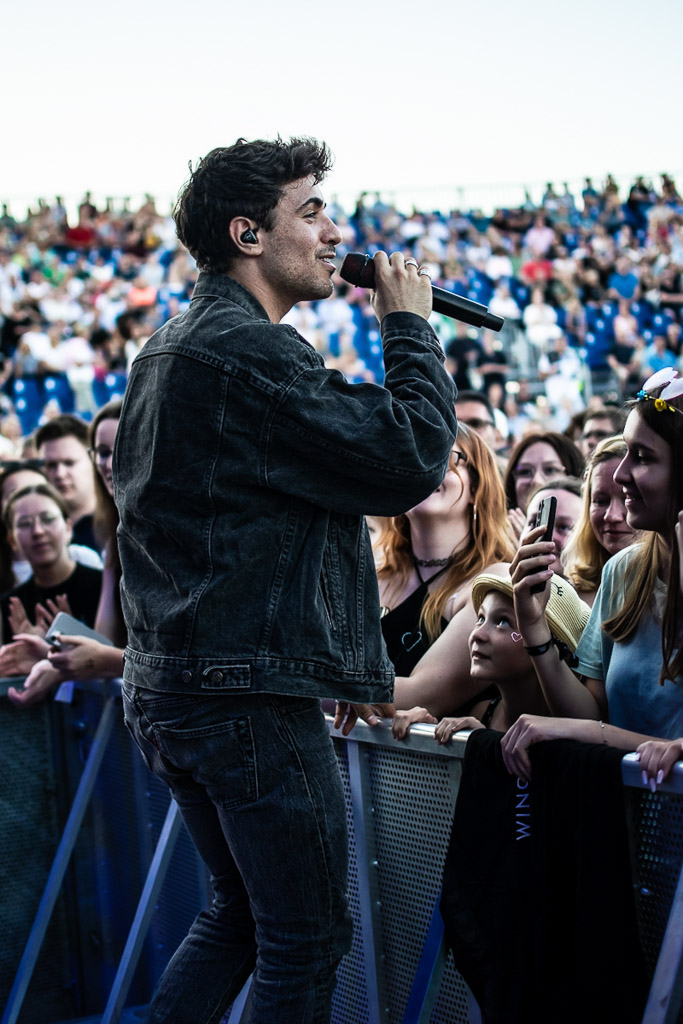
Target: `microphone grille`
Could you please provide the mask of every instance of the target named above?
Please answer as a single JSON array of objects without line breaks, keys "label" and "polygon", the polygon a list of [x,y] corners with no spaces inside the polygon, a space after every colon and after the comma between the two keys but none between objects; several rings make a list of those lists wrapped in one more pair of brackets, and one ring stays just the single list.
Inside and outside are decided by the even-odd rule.
[{"label": "microphone grille", "polygon": [[348,253],[343,260],[339,273],[342,278],[349,283],[358,286],[366,288],[374,288],[374,263],[372,259],[369,255],[360,253]]}]

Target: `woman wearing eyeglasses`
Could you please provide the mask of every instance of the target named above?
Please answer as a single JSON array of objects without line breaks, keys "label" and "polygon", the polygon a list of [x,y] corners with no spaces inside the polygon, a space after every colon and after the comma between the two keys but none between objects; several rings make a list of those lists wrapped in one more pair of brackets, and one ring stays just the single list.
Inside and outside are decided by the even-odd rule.
[{"label": "woman wearing eyeglasses", "polygon": [[388,652],[396,670],[395,707],[409,709],[418,703],[440,717],[467,707],[481,693],[482,685],[470,677],[467,639],[477,619],[471,601],[471,583],[481,571],[506,576],[513,553],[507,534],[504,494],[492,450],[475,432],[460,424],[449,469],[439,489],[405,515],[379,521],[379,536],[375,542],[381,603],[384,610],[382,626]]},{"label": "woman wearing eyeglasses", "polygon": [[75,563],[69,549],[72,533],[72,525],[61,495],[45,482],[22,487],[11,495],[5,510],[5,519],[11,545],[31,566],[32,574],[24,583],[16,587],[3,597],[0,603],[4,636],[11,636],[10,616],[11,598],[19,599],[30,622],[34,625],[41,609],[48,607],[50,603],[65,599],[75,616],[91,626],[94,622],[100,594],[102,575],[101,570]]},{"label": "woman wearing eyeglasses", "polygon": [[550,544],[540,541],[541,528],[530,531],[516,555],[511,568],[518,624],[551,711],[562,718],[542,719],[523,715],[502,740],[504,757],[509,770],[529,778],[528,746],[545,739],[564,737],[593,742],[604,742],[625,750],[639,750],[645,776],[654,788],[683,754],[683,649],[678,649],[681,601],[681,510],[683,506],[683,379],[670,367],[653,375],[638,393],[624,428],[626,451],[613,476],[624,493],[628,526],[646,533],[639,542],[614,555],[604,566],[601,582],[586,629],[577,649],[575,672],[561,659],[545,618],[546,592],[532,594],[532,587],[549,579]]},{"label": "woman wearing eyeglasses", "polygon": [[[95,629],[114,642],[114,647],[85,637],[60,635],[61,649],[49,650],[47,644],[26,634],[18,634],[12,647],[17,653],[17,657],[31,657],[33,662],[22,690],[11,687],[7,694],[15,704],[30,704],[40,700],[62,680],[120,676],[123,670],[123,648],[125,644],[125,630],[119,597],[120,567],[116,537],[118,514],[113,499],[112,461],[114,443],[122,406],[121,401],[113,401],[102,407],[93,419],[90,434],[92,446],[90,451],[95,469],[96,506],[94,520],[95,534],[102,551],[105,565],[94,624]],[[83,618],[71,604],[71,609],[76,618]],[[94,622],[83,619],[91,626]]]},{"label": "woman wearing eyeglasses", "polygon": [[504,476],[504,485],[508,509],[509,529],[513,542],[516,547],[525,528],[527,507],[532,494],[551,479],[562,476],[582,477],[584,469],[584,457],[576,444],[564,435],[550,431],[527,434],[519,441],[510,454]]}]

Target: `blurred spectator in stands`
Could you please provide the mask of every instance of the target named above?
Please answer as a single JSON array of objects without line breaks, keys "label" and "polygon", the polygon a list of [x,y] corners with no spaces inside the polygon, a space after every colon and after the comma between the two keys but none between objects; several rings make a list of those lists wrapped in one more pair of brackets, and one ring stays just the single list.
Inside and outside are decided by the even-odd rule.
[{"label": "blurred spectator in stands", "polygon": [[134,279],[126,295],[126,303],[128,307],[135,310],[140,309],[151,309],[155,304],[157,300],[157,288],[154,284],[150,284],[142,273]]},{"label": "blurred spectator in stands", "polygon": [[524,245],[535,258],[542,258],[547,256],[555,240],[555,232],[549,225],[543,214],[536,214],[533,225],[529,230],[524,237]]},{"label": "blurred spectator in stands", "polygon": [[489,330],[482,330],[480,337],[480,350],[476,360],[476,375],[481,384],[479,389],[489,394],[492,385],[497,384],[503,389],[506,381],[509,368],[508,361],[499,335]]},{"label": "blurred spectator in stands", "polygon": [[507,279],[513,276],[514,271],[512,261],[507,250],[501,244],[493,248],[491,254],[486,261],[485,268],[486,275],[494,282],[500,285],[502,279]]},{"label": "blurred spectator in stands", "polygon": [[[539,422],[538,408],[531,391],[529,379],[521,376],[518,380],[509,381],[506,385],[506,398],[504,403],[506,416],[508,420],[511,441],[514,445]],[[508,408],[507,404],[511,397],[515,405]]]},{"label": "blurred spectator in stands", "polygon": [[636,302],[640,296],[640,290],[638,276],[634,273],[631,261],[626,256],[622,256],[617,259],[614,271],[609,275],[607,283],[607,297],[614,301],[625,299]]},{"label": "blurred spectator in stands", "polygon": [[667,347],[676,354],[680,356],[681,350],[681,336],[683,332],[683,325],[677,321],[673,320],[666,325],[666,337]]},{"label": "blurred spectator in stands", "polygon": [[667,339],[663,334],[658,334],[653,337],[651,344],[647,345],[644,351],[641,365],[642,375],[650,375],[662,369],[676,366],[676,356],[667,346]]},{"label": "blurred spectator in stands", "polygon": [[583,257],[577,264],[577,290],[579,298],[583,306],[595,306],[602,302],[604,295],[604,289],[601,282],[599,264],[591,257]]},{"label": "blurred spectator in stands", "polygon": [[656,197],[651,187],[644,182],[643,176],[638,176],[631,187],[627,201],[625,212],[630,225],[635,232],[643,232],[647,226],[647,211],[653,204]]},{"label": "blurred spectator in stands", "polygon": [[590,177],[586,177],[584,187],[582,191],[582,197],[584,205],[593,203],[598,200],[599,194],[595,188]]},{"label": "blurred spectator in stands", "polygon": [[626,419],[626,411],[611,405],[601,407],[592,407],[586,410],[577,444],[587,460],[599,443],[607,438],[621,435]]},{"label": "blurred spectator in stands", "polygon": [[20,421],[13,411],[8,411],[0,420],[0,459],[15,459],[20,456],[23,433]]},{"label": "blurred spectator in stands", "polygon": [[670,311],[673,316],[677,318],[680,314],[683,303],[683,282],[680,268],[670,262],[662,271],[658,281],[659,299],[659,305],[661,309]]},{"label": "blurred spectator in stands", "polygon": [[493,409],[496,432],[496,443],[495,447],[496,451],[501,447],[507,438],[509,433],[509,424],[503,408],[506,393],[505,388],[506,386],[500,378],[489,381],[486,390],[486,394]]},{"label": "blurred spectator in stands", "polygon": [[632,347],[639,333],[639,327],[637,319],[632,311],[630,300],[621,298],[618,303],[618,312],[612,322],[612,327],[614,334],[615,342],[618,344],[627,345]]},{"label": "blurred spectator in stands", "polygon": [[557,430],[564,430],[572,415],[584,407],[582,388],[584,381],[581,361],[576,350],[569,346],[566,335],[561,334],[552,343],[548,350],[540,354],[538,362],[538,376],[544,383],[546,396],[555,414]]},{"label": "blurred spectator in stands", "polygon": [[554,269],[552,260],[548,257],[543,257],[532,255],[521,264],[519,274],[520,279],[526,284],[532,286],[536,284],[544,285],[553,278]]},{"label": "blurred spectator in stands", "polygon": [[72,414],[64,414],[43,425],[36,433],[36,443],[39,455],[45,461],[45,473],[49,481],[60,494],[67,508],[75,542],[98,550],[93,530],[93,515],[95,504],[94,482],[92,466],[88,453],[88,427],[82,420]]},{"label": "blurred spectator in stands", "polygon": [[614,474],[627,451],[626,444],[621,437],[608,437],[597,445],[589,460],[583,489],[581,514],[571,535],[565,544],[562,559],[567,577],[585,601],[592,606],[601,580],[603,567],[610,557],[636,541],[639,537],[628,523],[623,489],[614,479]]},{"label": "blurred spectator in stands", "polygon": [[493,292],[489,305],[490,312],[502,317],[508,321],[517,322],[522,320],[522,313],[517,302],[510,292],[509,284],[504,280],[499,280]]},{"label": "blurred spectator in stands", "polygon": [[481,345],[477,338],[476,331],[458,320],[456,324],[456,332],[455,337],[445,344],[446,367],[456,383],[458,390],[474,390],[472,372],[476,367],[476,362],[482,351]]},{"label": "blurred spectator in stands", "polygon": [[546,302],[544,291],[541,287],[533,287],[531,294],[531,303],[525,307],[523,314],[523,321],[528,339],[533,345],[541,350],[545,351],[550,342],[561,336],[562,332],[557,323],[557,314],[555,309]]},{"label": "blurred spectator in stands", "polygon": [[576,294],[571,294],[564,303],[565,319],[565,331],[571,345],[579,347],[584,344],[587,325],[586,312],[584,307]]},{"label": "blurred spectator in stands", "polygon": [[10,211],[7,203],[2,203],[2,211],[0,215],[0,228],[12,231],[15,229],[17,223]]}]

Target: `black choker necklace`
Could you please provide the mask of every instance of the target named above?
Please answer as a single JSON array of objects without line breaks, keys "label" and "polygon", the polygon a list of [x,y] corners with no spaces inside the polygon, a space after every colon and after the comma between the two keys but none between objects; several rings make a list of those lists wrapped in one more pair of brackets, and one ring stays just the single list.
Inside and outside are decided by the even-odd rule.
[{"label": "black choker necklace", "polygon": [[446,567],[452,560],[452,556],[440,559],[420,559],[414,556],[413,557],[413,563],[417,566],[428,568],[433,567]]}]

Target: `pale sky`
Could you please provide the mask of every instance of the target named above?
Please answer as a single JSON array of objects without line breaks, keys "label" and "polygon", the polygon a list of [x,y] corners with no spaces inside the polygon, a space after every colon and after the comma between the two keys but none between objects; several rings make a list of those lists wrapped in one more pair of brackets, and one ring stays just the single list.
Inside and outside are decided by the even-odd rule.
[{"label": "pale sky", "polygon": [[[628,180],[635,173],[680,172],[678,184],[683,187],[683,144],[681,140],[683,5],[679,0],[574,1],[540,0],[349,0],[342,4],[265,0],[121,0],[105,5],[88,0],[13,2],[4,22],[1,198],[17,206],[59,193],[74,201],[89,187],[96,197],[154,194],[164,209],[184,180],[188,162],[243,135],[249,138],[307,134],[327,140],[337,160],[324,189],[348,204],[361,189],[385,191],[427,207],[458,201],[458,187],[579,181],[588,173],[600,181],[608,170]],[[480,202],[498,189],[465,192]]]}]

